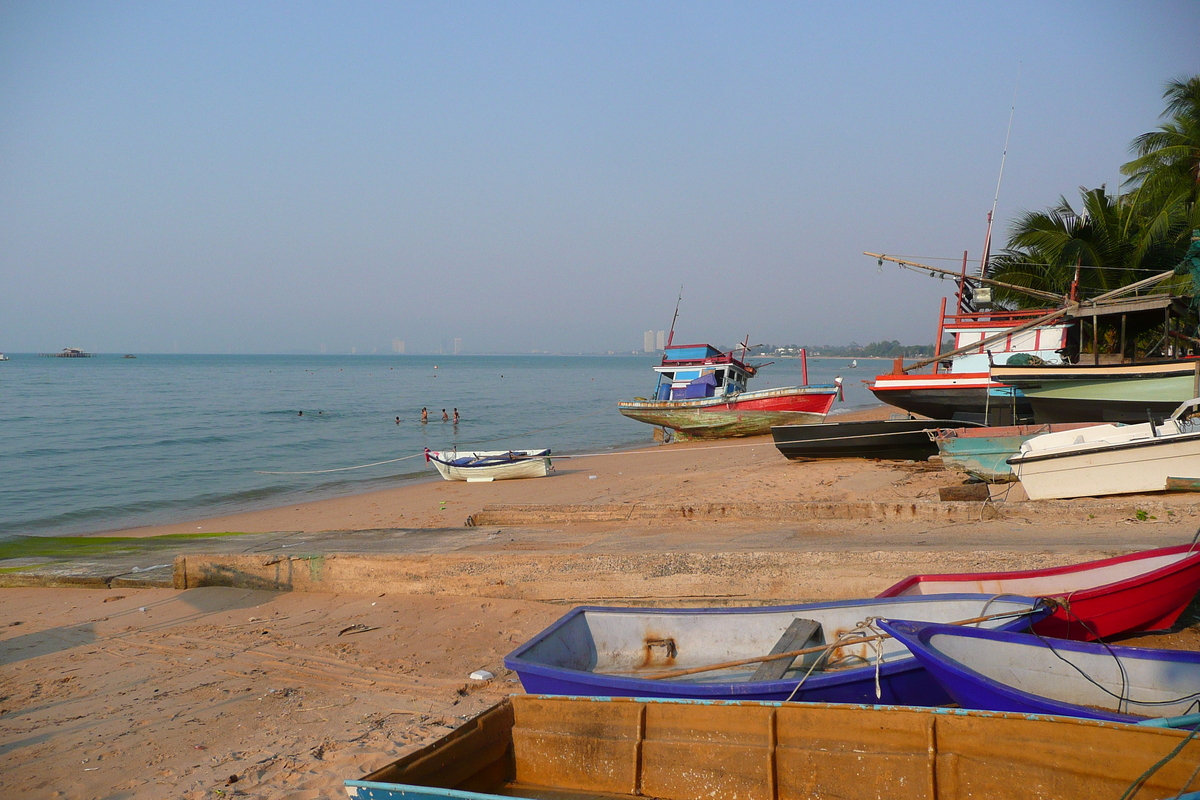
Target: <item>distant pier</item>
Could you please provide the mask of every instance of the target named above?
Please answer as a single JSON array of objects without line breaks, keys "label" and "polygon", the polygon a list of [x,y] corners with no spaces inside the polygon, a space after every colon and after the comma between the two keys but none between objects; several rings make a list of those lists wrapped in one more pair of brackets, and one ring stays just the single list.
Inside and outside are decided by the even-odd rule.
[{"label": "distant pier", "polygon": [[39,357],[74,358],[90,358],[96,355],[93,353],[89,353],[77,348],[64,348],[62,351],[54,353],[40,353]]}]

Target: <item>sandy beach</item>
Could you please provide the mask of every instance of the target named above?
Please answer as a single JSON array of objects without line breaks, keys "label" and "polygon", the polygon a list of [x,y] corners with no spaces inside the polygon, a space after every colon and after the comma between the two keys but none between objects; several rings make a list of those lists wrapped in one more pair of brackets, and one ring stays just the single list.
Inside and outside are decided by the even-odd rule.
[{"label": "sandy beach", "polygon": [[[433,480],[362,495],[125,532],[126,537],[221,531],[317,534],[346,546],[392,528],[406,532],[396,542],[419,541],[431,566],[449,558],[506,563],[512,582],[477,581],[468,571],[447,572],[434,589],[406,593],[378,585],[370,593],[279,592],[225,587],[130,589],[0,588],[0,746],[6,766],[0,776],[0,794],[7,797],[75,798],[250,797],[274,800],[342,797],[341,781],[360,776],[452,729],[521,685],[502,666],[503,655],[563,614],[577,600],[563,594],[575,585],[586,599],[607,592],[608,602],[703,602],[726,591],[743,603],[870,596],[910,572],[1047,566],[1188,541],[1200,518],[1192,495],[1149,496],[1077,503],[1013,504],[998,517],[949,523],[868,519],[654,519],[467,528],[464,522],[486,506],[532,504],[586,506],[678,503],[699,496],[716,503],[899,501],[936,504],[937,488],[963,481],[934,464],[848,460],[795,464],[780,457],[768,438],[659,446],[643,451],[556,461],[557,474],[547,479],[474,484]],[[1143,637],[1159,646],[1200,647],[1197,630],[1186,628],[1168,636]],[[489,682],[468,677],[481,668],[496,674]]]}]

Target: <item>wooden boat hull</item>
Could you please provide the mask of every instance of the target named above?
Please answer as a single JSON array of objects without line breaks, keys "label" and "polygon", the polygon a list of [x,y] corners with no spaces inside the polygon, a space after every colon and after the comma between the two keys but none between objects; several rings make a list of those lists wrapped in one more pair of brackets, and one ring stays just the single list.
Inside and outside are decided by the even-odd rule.
[{"label": "wooden boat hull", "polygon": [[914,414],[939,419],[965,420],[982,424],[999,425],[1011,425],[1034,418],[1029,401],[1019,391],[990,379],[988,372],[978,373],[958,373],[879,375],[869,389],[880,401]]},{"label": "wooden boat hull", "polygon": [[578,607],[505,657],[505,666],[516,672],[527,692],[578,695],[717,699],[794,700],[825,702],[882,702],[935,706],[949,701],[944,692],[896,642],[886,638],[882,643],[884,661],[877,671],[872,644],[849,645],[836,650],[831,660],[842,659],[849,668],[814,672],[798,686],[812,662],[799,660],[778,680],[753,680],[758,663],[656,681],[648,676],[661,672],[723,663],[769,653],[796,618],[819,621],[824,642],[831,643],[869,617],[899,617],[948,622],[1007,612],[1029,614],[987,621],[986,626],[1022,629],[1042,613],[1033,600],[966,594],[935,597],[864,600],[763,608],[663,609]]},{"label": "wooden boat hull", "polygon": [[[498,480],[545,477],[553,471],[549,449],[536,451],[484,451],[470,453],[454,451],[430,451],[426,456],[445,480],[459,480],[469,482],[489,482]],[[457,458],[477,456],[501,456],[511,454],[515,457],[507,463],[500,463],[471,466],[452,463]]]},{"label": "wooden boat hull", "polygon": [[907,460],[923,460],[938,453],[938,447],[927,432],[939,429],[973,426],[977,423],[943,419],[901,419],[826,423],[804,426],[775,426],[770,429],[777,449],[788,459],[811,459],[852,457]]},{"label": "wooden boat hull", "polygon": [[610,800],[808,800],[812,798],[915,800],[977,800],[982,797],[1015,800],[1089,800],[1119,797],[1138,777],[1150,772],[1138,796],[1148,798],[1172,797],[1184,789],[1200,756],[1200,742],[1177,730],[1039,715],[855,705],[733,702],[695,703],[625,699],[518,696],[508,698],[436,742],[344,786],[353,800],[497,800],[501,798],[606,798]]},{"label": "wooden boat hull", "polygon": [[1023,443],[1034,436],[1050,432],[1072,429],[1088,423],[1072,423],[1052,425],[1026,425],[980,428],[962,428],[940,432],[935,441],[944,466],[990,483],[1004,483],[1018,480],[1006,460],[1017,453]]},{"label": "wooden boat hull", "polygon": [[880,593],[878,597],[899,597],[969,591],[996,594],[1010,593],[1050,598],[1056,601],[1054,612],[1033,624],[1033,631],[1042,635],[1064,639],[1091,640],[1133,632],[1166,628],[1172,626],[1200,589],[1200,547],[1179,545],[1078,564],[1038,570],[952,574],[931,574],[910,576]]},{"label": "wooden boat hull", "polygon": [[1033,500],[1055,499],[1166,491],[1168,477],[1200,478],[1200,431],[1114,443],[1105,446],[1081,448],[1069,451],[1021,452],[1006,460],[1022,484],[1028,497]]},{"label": "wooden boat hull", "polygon": [[791,424],[805,425],[822,421],[828,413],[838,393],[837,385],[803,386],[740,393],[735,395],[687,400],[645,401],[620,401],[617,408],[622,415],[638,421],[675,430],[683,438],[729,438],[769,434],[772,425]]},{"label": "wooden boat hull", "polygon": [[885,630],[900,640],[961,707],[982,710],[1060,715],[1138,724],[1149,718],[1176,717],[1194,712],[1200,693],[1200,653],[1056,640],[1028,634],[982,630],[934,624],[885,620],[880,623]]},{"label": "wooden boat hull", "polygon": [[1180,404],[1200,394],[1197,360],[1180,361],[1111,365],[997,366],[991,368],[991,378],[1017,389],[1028,398],[1036,423],[1083,422],[1138,423],[1147,421],[1147,410],[1164,417]]}]

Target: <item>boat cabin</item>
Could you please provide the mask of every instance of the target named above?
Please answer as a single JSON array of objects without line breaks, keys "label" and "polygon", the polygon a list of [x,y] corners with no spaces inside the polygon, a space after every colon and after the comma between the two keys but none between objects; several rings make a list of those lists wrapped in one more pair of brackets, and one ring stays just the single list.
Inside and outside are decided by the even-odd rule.
[{"label": "boat cabin", "polygon": [[733,357],[732,352],[723,352],[708,344],[691,344],[665,347],[661,365],[653,368],[658,375],[655,399],[660,401],[711,398],[745,392],[747,380],[756,374],[757,369]]},{"label": "boat cabin", "polygon": [[[1029,362],[1033,357],[1049,364],[1061,363],[1068,345],[1068,335],[1073,323],[1047,325],[1011,333],[1003,339],[942,362],[940,372],[963,373],[986,373],[992,364],[1002,365],[1018,354],[1025,356],[1017,361]],[[1035,311],[961,313],[944,317],[941,336],[953,336],[953,350],[966,347],[1008,330],[1045,313],[1039,310]]]}]

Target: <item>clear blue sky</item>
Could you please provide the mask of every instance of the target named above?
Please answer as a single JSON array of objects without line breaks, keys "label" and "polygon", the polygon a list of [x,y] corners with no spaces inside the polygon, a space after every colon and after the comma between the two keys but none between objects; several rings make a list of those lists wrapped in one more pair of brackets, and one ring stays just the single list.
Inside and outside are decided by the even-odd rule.
[{"label": "clear blue sky", "polygon": [[1020,86],[1000,201],[998,236],[1020,210],[1042,208],[1082,186],[1115,185],[1133,137],[1158,125],[1164,81],[1200,72],[1200,2],[812,3],[247,3],[59,2],[0,2],[0,350],[243,352],[387,352],[394,337],[421,352],[460,336],[467,352],[638,349],[643,329],[667,328],[680,284],[685,285],[679,337],[730,344],[748,334],[757,342],[932,341],[938,300],[952,285],[889,267],[881,274],[861,250],[948,260],[981,250],[1020,64]]}]

